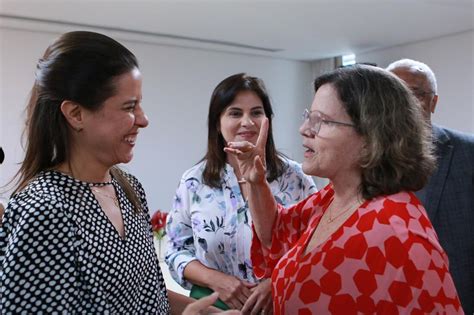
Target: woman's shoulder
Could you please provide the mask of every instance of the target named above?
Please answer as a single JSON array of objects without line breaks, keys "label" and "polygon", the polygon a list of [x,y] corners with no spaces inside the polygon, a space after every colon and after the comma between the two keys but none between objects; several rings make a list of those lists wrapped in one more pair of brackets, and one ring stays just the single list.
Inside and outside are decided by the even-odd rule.
[{"label": "woman's shoulder", "polygon": [[402,191],[389,195],[385,195],[377,197],[370,201],[367,205],[367,211],[370,212],[375,210],[377,222],[383,224],[392,226],[394,230],[400,232],[408,230],[416,230],[418,235],[424,235],[430,237],[434,237],[435,234],[434,229],[422,204],[413,192]]},{"label": "woman's shoulder", "polygon": [[298,162],[293,160],[286,157],[281,157],[279,158],[283,161],[284,169],[283,176],[288,176],[288,174],[295,174],[299,176],[306,176],[303,172],[301,163]]},{"label": "woman's shoulder", "polygon": [[283,162],[285,166],[290,167],[297,167],[301,168],[301,163],[299,163],[296,161],[289,158],[285,156],[279,156],[279,157]]},{"label": "woman's shoulder", "polygon": [[296,185],[296,189],[302,189],[311,193],[317,191],[316,187],[312,178],[312,177],[304,173],[301,164],[297,162],[286,157],[280,157],[284,163],[284,167],[283,172],[275,181],[271,183],[278,182],[279,184],[283,183],[287,183],[290,185]]},{"label": "woman's shoulder", "polygon": [[384,210],[407,208],[412,212],[419,212],[419,208],[423,208],[420,202],[416,196],[413,192],[401,191],[396,193],[388,195],[382,195],[374,198],[368,202],[368,203],[372,209],[381,211]]},{"label": "woman's shoulder", "polygon": [[137,177],[130,173],[122,169],[119,169],[119,171],[132,186],[132,187],[137,188],[141,188],[142,186],[141,182],[139,181]]},{"label": "woman's shoulder", "polygon": [[184,181],[195,179],[201,181],[202,181],[202,176],[204,169],[206,165],[206,161],[201,161],[185,171],[184,171],[181,179]]},{"label": "woman's shoulder", "polygon": [[439,242],[435,231],[430,221],[424,208],[413,192],[402,191],[394,194],[381,196],[374,198],[368,205],[355,225],[360,233],[367,235],[366,232],[370,233],[370,243],[384,246],[386,259],[394,265],[399,265],[406,264],[410,261],[417,261],[420,266],[429,266],[432,260],[442,258],[447,262],[447,257]]},{"label": "woman's shoulder", "polygon": [[65,189],[68,189],[68,183],[67,178],[63,178],[59,175],[52,172],[41,172],[23,189],[11,197],[6,208],[5,213],[6,220],[10,220],[12,224],[22,222],[21,218],[32,217],[44,218],[47,216],[56,216],[67,203],[64,196]]},{"label": "woman's shoulder", "polygon": [[12,200],[20,202],[36,202],[40,200],[47,202],[56,202],[64,199],[64,190],[70,191],[77,186],[76,181],[72,178],[55,171],[42,171],[27,184],[27,186],[10,198]]},{"label": "woman's shoulder", "polygon": [[[126,171],[122,169],[118,169],[118,171],[122,177],[122,181],[124,179],[131,187],[137,197],[139,197],[143,205],[147,206],[147,203],[145,189],[142,184],[138,179],[137,177]],[[120,189],[124,189],[123,184],[120,179],[114,177],[114,181],[122,188]]]}]

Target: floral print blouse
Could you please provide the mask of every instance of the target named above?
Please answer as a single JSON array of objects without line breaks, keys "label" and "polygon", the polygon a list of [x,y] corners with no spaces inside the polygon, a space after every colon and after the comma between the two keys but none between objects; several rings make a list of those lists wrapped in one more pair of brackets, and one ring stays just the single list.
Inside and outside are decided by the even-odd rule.
[{"label": "floral print blouse", "polygon": [[[173,278],[184,287],[189,289],[192,285],[184,279],[183,272],[188,263],[197,259],[204,265],[252,283],[259,282],[253,272],[250,255],[250,247],[252,239],[252,222],[248,205],[243,199],[237,178],[232,167],[228,163],[223,170],[221,187],[213,188],[203,184],[202,175],[206,163],[204,160],[185,172],[182,177],[176,192],[173,207],[168,216],[167,224],[168,246],[166,260]],[[285,159],[286,168],[282,176],[269,184],[278,204],[289,206],[302,200],[317,190],[311,177],[303,173],[301,165],[291,160]]]}]

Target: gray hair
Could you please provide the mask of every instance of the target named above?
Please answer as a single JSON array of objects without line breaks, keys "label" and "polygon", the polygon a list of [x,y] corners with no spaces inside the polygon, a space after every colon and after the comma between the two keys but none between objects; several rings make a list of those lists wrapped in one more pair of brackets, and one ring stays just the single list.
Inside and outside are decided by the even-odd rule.
[{"label": "gray hair", "polygon": [[436,78],[434,73],[429,66],[424,63],[410,59],[403,59],[393,62],[387,66],[386,70],[391,71],[402,68],[406,68],[416,70],[424,75],[428,81],[434,93],[437,94],[437,83]]}]

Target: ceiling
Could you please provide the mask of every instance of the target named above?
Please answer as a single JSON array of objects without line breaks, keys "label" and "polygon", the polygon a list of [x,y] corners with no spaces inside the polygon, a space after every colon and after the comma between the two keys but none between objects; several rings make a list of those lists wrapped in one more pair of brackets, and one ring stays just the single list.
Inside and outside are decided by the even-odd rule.
[{"label": "ceiling", "polygon": [[474,0],[296,0],[194,0],[178,1],[146,0],[0,0],[0,22],[3,27],[20,28],[25,26],[58,30],[67,29],[89,28],[139,41],[278,57],[288,59],[311,60],[352,53],[360,53],[392,46],[430,39],[474,29]]}]

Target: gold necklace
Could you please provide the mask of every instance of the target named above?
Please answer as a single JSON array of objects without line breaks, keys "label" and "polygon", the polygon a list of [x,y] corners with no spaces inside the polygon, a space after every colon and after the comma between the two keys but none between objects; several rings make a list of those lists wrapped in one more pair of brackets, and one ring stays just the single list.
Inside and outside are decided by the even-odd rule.
[{"label": "gold necklace", "polygon": [[91,187],[90,189],[94,192],[98,194],[107,198],[111,199],[116,207],[119,207],[119,202],[116,196],[113,196],[105,193],[101,191],[95,187]]},{"label": "gold necklace", "polygon": [[326,221],[327,223],[331,223],[335,221],[338,218],[342,216],[342,214],[346,213],[351,210],[354,210],[358,208],[360,204],[358,200],[356,200],[356,201],[343,211],[338,214],[334,217],[332,217],[332,214],[331,209],[328,209],[329,215]]}]

